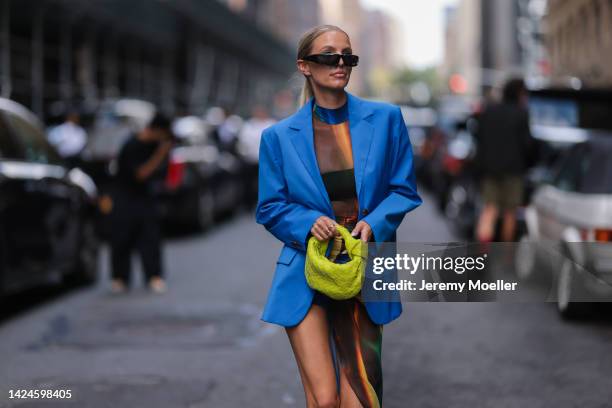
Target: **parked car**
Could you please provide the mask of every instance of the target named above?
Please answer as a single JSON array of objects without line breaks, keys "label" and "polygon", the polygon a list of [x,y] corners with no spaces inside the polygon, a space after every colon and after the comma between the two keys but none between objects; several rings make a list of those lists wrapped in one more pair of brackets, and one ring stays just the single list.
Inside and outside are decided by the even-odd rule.
[{"label": "parked car", "polygon": [[440,190],[438,196],[439,204],[443,209],[446,217],[457,232],[465,238],[470,239],[474,237],[474,227],[477,222],[478,215],[481,207],[478,182],[474,167],[474,159],[476,151],[476,142],[468,125],[472,119],[468,119],[468,121],[457,124],[457,131],[449,142],[444,152],[441,164],[441,178],[444,182],[444,188]]},{"label": "parked car", "polygon": [[426,144],[431,143],[431,133],[434,129],[437,120],[436,111],[428,107],[414,107],[406,105],[402,105],[401,110],[403,118],[408,130],[412,147],[414,151],[414,166],[416,171],[420,174],[423,167],[426,163],[428,153]]},{"label": "parked car", "polygon": [[520,241],[516,258],[516,270],[519,277],[528,278],[545,265],[551,269],[559,312],[565,317],[575,317],[584,313],[591,304],[591,300],[612,300],[612,132],[586,131],[588,139],[574,145],[560,157],[556,166],[535,191],[530,203],[525,211],[527,233]]},{"label": "parked car", "polygon": [[452,181],[463,172],[463,168],[470,160],[473,152],[471,148],[464,149],[475,144],[468,139],[472,136],[468,134],[467,124],[471,112],[467,110],[467,106],[454,99],[448,100],[444,99],[440,105],[436,124],[423,147],[423,156],[427,157],[426,166],[422,174],[422,178],[426,185],[433,193],[437,207],[441,212],[445,211],[446,206],[450,191]]},{"label": "parked car", "polygon": [[170,154],[167,176],[164,181],[156,186],[156,193],[160,199],[162,215],[166,223],[201,229],[209,228],[214,221],[235,211],[241,202],[243,189],[243,182],[241,176],[241,162],[233,153],[219,149],[210,136],[210,126],[199,117],[189,116],[177,119],[172,126],[177,142]]},{"label": "parked car", "polygon": [[68,169],[58,154],[46,140],[42,127],[35,115],[19,104],[11,100],[0,98],[0,296],[44,283],[74,281],[92,282],[97,276],[98,252],[98,239],[95,233],[94,222],[97,191],[92,179],[78,168]]}]

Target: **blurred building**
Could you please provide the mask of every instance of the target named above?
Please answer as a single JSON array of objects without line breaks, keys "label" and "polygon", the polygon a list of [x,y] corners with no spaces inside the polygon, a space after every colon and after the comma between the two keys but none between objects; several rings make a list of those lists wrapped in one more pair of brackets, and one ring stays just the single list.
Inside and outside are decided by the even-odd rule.
[{"label": "blurred building", "polygon": [[517,22],[518,35],[518,39],[522,54],[522,60],[524,69],[524,73],[528,86],[535,88],[540,88],[548,86],[550,82],[551,72],[551,66],[548,51],[545,45],[544,40],[545,25],[544,18],[546,12],[547,0],[519,0],[519,18]]},{"label": "blurred building", "polygon": [[393,86],[393,76],[404,64],[402,52],[404,48],[404,39],[401,24],[396,18],[380,10],[364,10],[364,16],[361,42],[363,46],[360,52],[361,59],[358,69],[364,72],[366,76],[363,92],[369,96],[391,100],[397,100],[401,97],[393,93],[399,89]]},{"label": "blurred building", "polygon": [[256,102],[270,103],[277,89],[285,87],[287,78],[294,69],[292,50],[248,19],[216,1],[174,0],[133,0],[128,3],[117,0],[94,2],[72,0],[0,0],[0,42],[0,76],[1,94],[26,105],[43,117],[51,104],[61,101],[67,105],[77,105],[92,108],[105,99],[123,97],[144,99],[155,103],[167,112],[186,111],[197,114],[212,105],[221,105],[233,111],[245,112]]},{"label": "blurred building", "polygon": [[261,20],[267,29],[273,33],[276,37],[285,42],[295,55],[297,51],[297,47],[299,40],[304,33],[313,27],[319,24],[320,18],[320,11],[318,1],[297,1],[275,0],[268,0],[265,11]]},{"label": "blurred building", "polygon": [[448,8],[445,14],[446,31],[445,36],[445,60],[441,69],[443,77],[454,80],[452,86],[454,91],[476,97],[486,94],[512,76],[536,77],[547,75],[545,54],[542,46],[541,33],[542,5],[544,0],[461,0],[457,6]]},{"label": "blurred building", "polygon": [[273,34],[277,39],[283,42],[292,50],[297,50],[297,45],[302,34],[311,28],[319,24],[321,16],[318,0],[297,1],[277,0],[219,0],[226,4],[231,10],[246,17],[257,24],[257,25]]},{"label": "blurred building", "polygon": [[440,76],[447,79],[454,73],[458,71],[459,67],[459,63],[460,53],[457,47],[458,43],[455,39],[458,34],[459,29],[457,21],[458,17],[457,14],[460,9],[456,6],[446,6],[443,12],[444,40],[443,59],[438,68]]},{"label": "blurred building", "polygon": [[480,24],[480,0],[462,0],[457,6],[447,9],[445,16],[445,54],[442,69],[442,77],[447,79],[456,78],[457,86],[452,90],[458,93],[470,95],[479,95],[481,90],[482,76],[481,36],[482,32]]},{"label": "blurred building", "polygon": [[518,39],[518,23],[520,15],[519,0],[482,0],[480,5],[481,9],[481,64],[483,72],[481,85],[485,91],[489,88],[500,84],[510,75],[523,75],[522,55]]},{"label": "blurred building", "polygon": [[600,87],[612,87],[612,20],[612,2],[608,0],[549,0],[545,19],[546,23],[546,42],[551,58],[551,69],[556,81],[561,84],[569,82],[575,86]]}]

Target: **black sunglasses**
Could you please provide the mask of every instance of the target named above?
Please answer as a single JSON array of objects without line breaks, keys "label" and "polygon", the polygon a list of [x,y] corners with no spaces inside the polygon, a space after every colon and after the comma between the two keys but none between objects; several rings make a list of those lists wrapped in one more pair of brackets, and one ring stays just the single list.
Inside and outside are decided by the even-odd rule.
[{"label": "black sunglasses", "polygon": [[348,66],[353,67],[358,65],[359,58],[357,55],[349,54],[312,54],[314,55],[309,55],[303,58],[303,60],[315,62],[315,63],[330,66],[337,66],[341,58],[343,61],[344,65]]}]

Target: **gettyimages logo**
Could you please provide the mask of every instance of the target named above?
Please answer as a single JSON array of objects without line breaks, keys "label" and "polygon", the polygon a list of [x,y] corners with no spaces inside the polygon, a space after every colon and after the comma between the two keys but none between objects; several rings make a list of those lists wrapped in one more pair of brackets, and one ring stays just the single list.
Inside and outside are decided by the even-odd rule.
[{"label": "gettyimages logo", "polygon": [[469,271],[481,271],[485,269],[485,261],[488,255],[486,253],[480,256],[462,256],[456,257],[448,256],[444,257],[440,256],[430,256],[423,253],[416,257],[410,255],[405,253],[401,254],[397,253],[394,257],[373,257],[373,274],[381,274],[388,270],[396,269],[400,271],[405,271],[413,275],[419,270],[434,271],[452,271],[459,275]]}]

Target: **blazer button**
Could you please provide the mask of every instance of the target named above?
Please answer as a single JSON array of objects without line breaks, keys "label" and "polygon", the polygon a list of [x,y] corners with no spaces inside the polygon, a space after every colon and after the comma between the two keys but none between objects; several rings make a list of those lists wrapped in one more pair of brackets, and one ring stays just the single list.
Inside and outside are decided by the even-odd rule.
[{"label": "blazer button", "polygon": [[369,210],[367,209],[363,209],[362,212],[363,215],[365,215],[369,214]]},{"label": "blazer button", "polygon": [[296,241],[291,241],[291,245],[294,247],[298,248],[299,246],[298,242]]}]

